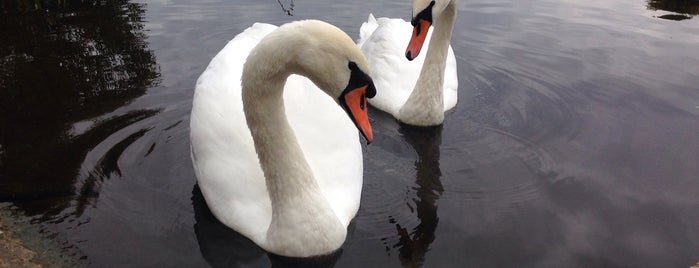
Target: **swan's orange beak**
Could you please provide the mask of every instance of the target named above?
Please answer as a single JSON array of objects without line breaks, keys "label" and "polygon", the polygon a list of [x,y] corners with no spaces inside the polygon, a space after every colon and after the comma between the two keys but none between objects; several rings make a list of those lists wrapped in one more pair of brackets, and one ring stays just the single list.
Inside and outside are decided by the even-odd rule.
[{"label": "swan's orange beak", "polygon": [[423,19],[418,19],[416,24],[414,24],[413,33],[409,42],[408,46],[406,50],[406,58],[411,61],[418,56],[425,41],[428,32],[431,25],[430,21]]},{"label": "swan's orange beak", "polygon": [[344,94],[342,98],[343,106],[348,113],[355,124],[367,141],[367,143],[371,143],[373,139],[373,135],[371,126],[368,117],[367,109],[368,105],[366,98],[367,98],[367,88],[370,85],[365,85],[351,90]]}]

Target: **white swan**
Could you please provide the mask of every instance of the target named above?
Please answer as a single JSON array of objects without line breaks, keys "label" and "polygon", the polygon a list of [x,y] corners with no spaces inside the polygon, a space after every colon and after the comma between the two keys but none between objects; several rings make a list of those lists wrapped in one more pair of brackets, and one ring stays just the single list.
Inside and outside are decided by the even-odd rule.
[{"label": "white swan", "polygon": [[198,184],[209,207],[218,220],[247,237],[267,251],[283,256],[302,257],[327,254],[339,248],[345,240],[348,224],[358,210],[362,185],[362,152],[357,127],[369,142],[373,139],[365,102],[375,91],[366,60],[357,46],[342,30],[323,22],[309,20],[286,24],[280,27],[257,23],[235,37],[215,56],[196,82],[190,125],[191,155]]},{"label": "white swan", "polygon": [[[457,100],[457,89],[458,85],[456,60],[450,45],[450,41],[456,15],[456,0],[414,0],[412,24],[401,19],[375,18],[371,13],[367,22],[362,24],[358,43],[368,60],[370,67],[373,71],[372,77],[378,90],[376,97],[368,101],[375,107],[389,113],[403,123],[420,126],[430,126],[442,124],[445,112],[455,107]],[[428,42],[428,49],[425,56],[419,55],[423,42]],[[434,25],[434,33],[429,31],[430,25]],[[408,45],[406,52],[401,51]],[[407,61],[406,57],[410,60],[416,59],[411,62]],[[409,37],[411,30],[414,34]]]}]

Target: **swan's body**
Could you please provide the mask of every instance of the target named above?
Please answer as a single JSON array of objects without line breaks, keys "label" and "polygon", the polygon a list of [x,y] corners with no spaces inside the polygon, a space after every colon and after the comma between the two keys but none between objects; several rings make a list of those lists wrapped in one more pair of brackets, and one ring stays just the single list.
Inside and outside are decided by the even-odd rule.
[{"label": "swan's body", "polygon": [[[401,19],[376,18],[370,13],[368,20],[361,25],[358,44],[368,59],[370,67],[374,72],[372,76],[378,90],[376,97],[369,101],[372,105],[392,115],[400,121],[411,125],[430,126],[442,124],[445,112],[455,107],[457,100],[457,89],[458,85],[456,59],[450,45],[451,34],[456,14],[456,0],[439,0],[432,4],[428,1],[415,0],[413,21],[419,21],[418,15],[425,15],[425,10],[429,10],[429,24],[423,24],[424,31],[419,31],[422,39],[419,43],[411,38],[409,33],[413,32],[413,25]],[[418,46],[411,52],[404,54],[404,48],[409,44]],[[427,53],[419,54],[423,42],[429,43]],[[434,25],[434,31],[428,31],[430,24]]]},{"label": "swan's body", "polygon": [[[362,150],[353,119],[367,139],[371,141],[371,131],[363,105],[365,89],[370,98],[374,91],[371,79],[361,70],[368,70],[366,60],[357,47],[345,33],[333,26],[319,21],[301,21],[279,27],[257,23],[234,38],[215,56],[197,81],[190,122],[192,159],[199,186],[211,211],[222,223],[244,235],[267,251],[286,256],[303,257],[330,253],[341,246],[345,239],[347,226],[358,210],[362,185]],[[346,96],[358,91],[352,90],[347,83],[361,87],[361,95]],[[347,113],[338,106],[338,96],[343,107],[350,106]],[[351,70],[352,61],[356,69]]]}]

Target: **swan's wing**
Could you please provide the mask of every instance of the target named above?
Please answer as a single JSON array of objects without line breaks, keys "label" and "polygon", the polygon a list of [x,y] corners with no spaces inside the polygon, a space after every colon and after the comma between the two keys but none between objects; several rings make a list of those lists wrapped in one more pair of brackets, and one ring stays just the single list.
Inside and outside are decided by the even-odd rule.
[{"label": "swan's wing", "polygon": [[194,96],[190,124],[190,135],[193,164],[200,188],[212,212],[220,221],[256,241],[264,236],[271,220],[271,208],[262,171],[259,165],[253,144],[243,112],[240,81],[243,65],[250,51],[258,44],[261,39],[278,27],[268,24],[256,23],[230,41],[213,59],[197,81]]}]

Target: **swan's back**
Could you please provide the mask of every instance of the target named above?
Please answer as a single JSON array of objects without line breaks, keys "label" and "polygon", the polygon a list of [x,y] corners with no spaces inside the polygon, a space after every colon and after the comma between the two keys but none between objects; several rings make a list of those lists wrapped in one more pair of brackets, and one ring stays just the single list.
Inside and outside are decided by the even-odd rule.
[{"label": "swan's back", "polygon": [[[377,88],[377,95],[368,101],[374,106],[393,115],[398,118],[399,111],[410,95],[417,81],[429,47],[424,45],[423,50],[413,61],[408,61],[405,57],[404,52],[409,42],[413,28],[411,24],[401,19],[387,18],[375,18],[371,13],[368,19],[360,28],[360,36],[358,44],[365,55],[373,72],[372,77]],[[443,88],[444,98],[444,111],[452,109],[457,104],[457,94],[458,82],[455,55],[450,45],[448,52]],[[425,43],[429,44],[433,31],[429,31]]]},{"label": "swan's back", "polygon": [[[259,244],[264,240],[271,218],[271,206],[263,175],[243,111],[240,83],[243,65],[250,51],[259,43],[262,38],[278,27],[272,25],[256,23],[228,43],[213,59],[197,81],[193,102],[190,126],[191,130],[192,158],[199,185],[211,211],[220,221]],[[310,167],[313,172],[322,191],[341,222],[346,226],[358,210],[362,183],[362,154],[357,131],[352,122],[334,100],[321,91],[309,80],[300,76],[293,75],[288,78],[284,93],[284,100],[287,116]]]}]

